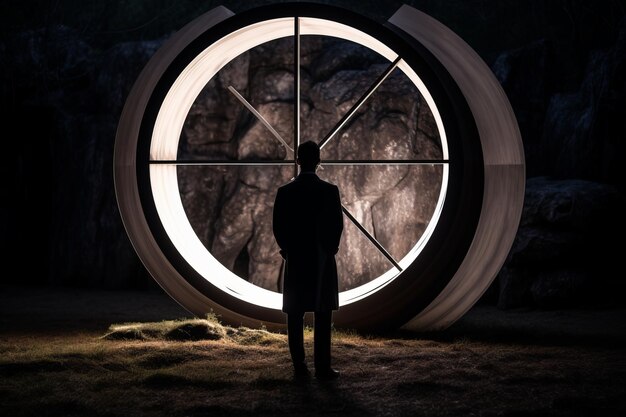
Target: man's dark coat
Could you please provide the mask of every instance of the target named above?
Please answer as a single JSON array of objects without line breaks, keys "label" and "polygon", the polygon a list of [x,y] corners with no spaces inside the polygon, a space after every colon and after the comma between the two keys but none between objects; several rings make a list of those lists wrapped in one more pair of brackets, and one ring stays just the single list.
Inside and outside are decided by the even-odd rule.
[{"label": "man's dark coat", "polygon": [[310,311],[329,311],[338,309],[338,282],[337,269],[334,255],[337,253],[343,228],[343,217],[338,187],[322,180],[311,172],[303,172],[291,182],[279,188],[275,200],[273,214],[273,229],[276,240],[286,261],[283,286],[283,311],[287,313],[296,313]]}]

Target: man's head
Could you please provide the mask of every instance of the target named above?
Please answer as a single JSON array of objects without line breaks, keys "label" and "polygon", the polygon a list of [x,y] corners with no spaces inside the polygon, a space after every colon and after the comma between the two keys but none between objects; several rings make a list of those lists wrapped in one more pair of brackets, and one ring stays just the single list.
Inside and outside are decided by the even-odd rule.
[{"label": "man's head", "polygon": [[298,146],[297,155],[297,162],[301,167],[302,171],[314,171],[320,161],[320,149],[318,144],[312,141],[306,141]]}]

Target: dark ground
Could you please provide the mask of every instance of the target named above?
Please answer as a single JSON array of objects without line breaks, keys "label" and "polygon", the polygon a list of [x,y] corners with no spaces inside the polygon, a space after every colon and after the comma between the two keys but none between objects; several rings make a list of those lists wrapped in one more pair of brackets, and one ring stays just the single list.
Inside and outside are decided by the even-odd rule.
[{"label": "dark ground", "polygon": [[[486,415],[626,416],[626,310],[501,311],[491,306],[477,306],[445,332],[428,335],[395,333],[384,336],[358,334],[350,331],[334,332],[334,364],[342,371],[341,379],[329,385],[313,380],[302,384],[293,383],[284,335],[268,335],[252,340],[179,341],[167,340],[102,340],[112,323],[157,322],[187,318],[191,316],[161,292],[121,292],[18,287],[0,287],[0,414],[9,416],[138,415],[160,416],[271,415],[413,416]],[[311,331],[306,333],[307,353],[312,349]]]}]

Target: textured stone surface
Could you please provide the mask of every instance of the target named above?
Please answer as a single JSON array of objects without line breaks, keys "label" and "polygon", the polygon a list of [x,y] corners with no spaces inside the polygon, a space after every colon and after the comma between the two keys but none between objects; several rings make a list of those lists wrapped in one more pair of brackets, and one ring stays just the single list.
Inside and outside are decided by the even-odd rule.
[{"label": "textured stone surface", "polygon": [[623,195],[614,187],[589,181],[577,180],[556,180],[543,177],[528,179],[523,214],[519,230],[505,265],[499,274],[497,284],[499,288],[498,307],[505,309],[535,305],[548,308],[569,307],[584,303],[613,303],[620,295],[611,293],[612,289],[624,285],[623,274],[619,274],[622,254],[620,242],[626,229],[623,215],[626,205]]},{"label": "textured stone surface", "polygon": [[558,308],[571,307],[582,304],[589,299],[591,286],[589,277],[584,273],[578,270],[573,270],[564,269],[555,271],[541,271],[533,281],[530,290],[534,303],[540,307],[549,308]]},{"label": "textured stone surface", "polygon": [[559,57],[567,56],[561,45],[556,45],[546,40],[541,40],[501,54],[491,67],[508,95],[516,115],[524,141],[529,177],[547,175],[563,178],[580,178],[616,185],[623,191],[626,187],[622,170],[626,160],[626,142],[622,140],[626,133],[623,116],[626,111],[626,19],[622,19],[621,24],[616,26],[617,37],[611,46],[600,50],[592,50],[578,56],[574,62],[565,60],[560,62]]},{"label": "textured stone surface", "polygon": [[[194,104],[184,126],[180,153],[192,158],[223,157],[242,160],[291,159],[292,155],[275,137],[238,102],[229,97],[228,86],[233,84],[277,131],[286,142],[293,146],[293,83],[291,43],[283,40],[259,47],[238,58],[241,64],[231,64],[207,85]],[[189,168],[178,170],[185,209],[199,238],[218,260],[245,279],[264,288],[280,292],[280,274],[282,263],[272,232],[271,218],[276,188],[293,178],[293,167],[251,167]],[[423,233],[431,218],[440,191],[442,171],[441,166],[326,166],[322,163],[319,176],[338,185],[344,205],[369,232],[398,260],[405,256]],[[396,70],[322,151],[322,159],[438,159],[442,155],[435,124],[430,111],[417,90],[401,72]],[[347,42],[327,41],[318,36],[303,42],[301,140],[321,140],[368,89],[389,64],[367,48]],[[344,232],[338,256],[338,264],[341,289],[352,288],[373,279],[392,267],[389,260],[345,217]]]}]

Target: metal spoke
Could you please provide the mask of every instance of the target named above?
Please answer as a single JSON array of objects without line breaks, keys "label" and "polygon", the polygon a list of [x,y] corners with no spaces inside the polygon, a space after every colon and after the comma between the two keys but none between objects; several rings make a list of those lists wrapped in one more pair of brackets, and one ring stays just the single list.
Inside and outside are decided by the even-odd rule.
[{"label": "metal spoke", "polygon": [[370,234],[358,221],[342,204],[342,211],[353,223],[376,247],[401,273],[403,270],[398,263],[386,249],[377,241],[375,237]]},{"label": "metal spoke", "polygon": [[370,87],[366,92],[352,107],[326,136],[319,143],[320,148],[323,148],[339,131],[352,117],[365,102],[376,90],[398,65],[401,59],[402,58],[398,56]]},{"label": "metal spoke", "polygon": [[253,166],[276,165],[291,165],[294,161],[290,159],[286,160],[260,160],[256,161],[248,160],[153,160],[149,161],[150,164],[173,165],[184,165],[188,166],[192,165],[205,166]]},{"label": "metal spoke", "polygon": [[[158,160],[149,162],[157,164],[196,165],[216,166],[225,165],[237,166],[272,165],[280,165],[284,166],[294,164],[294,178],[298,173],[298,168],[295,157],[300,140],[300,35],[299,20],[297,16],[294,20],[294,150],[286,142],[252,105],[230,85],[229,90],[258,118],[287,149],[294,153],[294,158],[290,160],[236,161],[232,160]],[[321,148],[327,144],[355,114],[358,110],[377,89],[398,65],[402,58],[398,57],[359,99],[319,144]],[[416,159],[418,160],[327,160],[323,161],[323,165],[337,165],[341,166],[358,165],[418,165],[447,164],[449,160]],[[368,232],[342,203],[342,211],[346,216],[401,273],[403,269],[399,264],[377,239]]]},{"label": "metal spoke", "polygon": [[321,161],[323,165],[347,166],[354,165],[424,165],[433,165],[446,164],[450,161],[446,160],[430,159],[399,160],[386,160],[327,160]]},{"label": "metal spoke", "polygon": [[[180,159],[175,160],[150,160],[149,164],[187,165],[205,165],[209,166],[226,165],[235,165],[239,166],[252,165],[290,165],[294,163],[294,159],[276,160],[216,160],[192,159],[188,160]],[[449,160],[326,160],[322,162],[324,165],[337,166],[368,165],[378,166],[393,165],[437,165],[448,164]]]},{"label": "metal spoke", "polygon": [[273,134],[275,138],[279,140],[288,151],[294,152],[294,151],[273,127],[269,123],[240,93],[232,86],[227,87],[231,93],[247,108],[251,111],[263,125]]},{"label": "metal spoke", "polygon": [[[297,150],[300,143],[300,45],[300,26],[299,17],[295,15],[294,20],[294,151],[294,155],[297,155]],[[294,177],[298,175],[298,165],[296,161],[296,156],[294,156]]]}]

